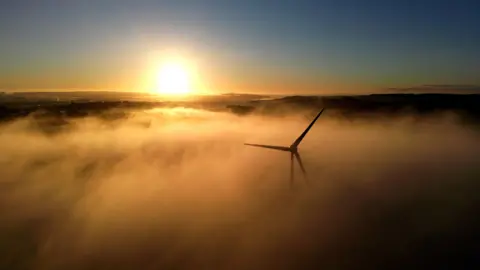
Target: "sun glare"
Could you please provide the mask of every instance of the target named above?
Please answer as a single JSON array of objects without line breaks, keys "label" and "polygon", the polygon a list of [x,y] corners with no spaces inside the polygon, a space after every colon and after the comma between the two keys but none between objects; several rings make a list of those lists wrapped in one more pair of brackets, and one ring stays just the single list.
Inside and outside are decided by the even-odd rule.
[{"label": "sun glare", "polygon": [[169,95],[183,95],[188,94],[192,91],[190,83],[190,78],[188,70],[185,66],[178,62],[169,62],[163,64],[160,68],[157,75],[157,87],[158,87],[156,91],[160,94]]}]

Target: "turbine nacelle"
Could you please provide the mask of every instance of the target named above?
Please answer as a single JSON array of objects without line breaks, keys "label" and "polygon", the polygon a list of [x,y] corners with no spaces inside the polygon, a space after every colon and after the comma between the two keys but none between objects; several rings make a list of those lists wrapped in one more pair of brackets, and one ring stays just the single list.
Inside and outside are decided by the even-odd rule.
[{"label": "turbine nacelle", "polygon": [[305,136],[320,116],[323,113],[324,109],[322,109],[310,124],[304,131],[289,147],[281,146],[268,145],[252,144],[245,143],[245,145],[275,150],[289,152],[291,153],[291,173],[290,182],[293,186],[294,174],[294,160],[296,159],[301,169],[305,179],[307,182],[306,172],[300,155],[298,151],[298,147],[301,142]]},{"label": "turbine nacelle", "polygon": [[294,153],[298,153],[298,147],[293,145],[292,145],[289,147],[290,151],[290,152]]}]

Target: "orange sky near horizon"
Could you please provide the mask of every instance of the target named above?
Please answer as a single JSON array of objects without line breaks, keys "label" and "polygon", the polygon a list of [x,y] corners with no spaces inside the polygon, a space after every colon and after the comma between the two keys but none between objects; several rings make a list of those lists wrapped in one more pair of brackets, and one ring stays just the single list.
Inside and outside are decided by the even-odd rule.
[{"label": "orange sky near horizon", "polygon": [[[118,67],[96,66],[93,60],[91,65],[67,66],[59,65],[43,68],[42,66],[13,70],[4,73],[0,77],[0,85],[3,91],[110,91],[155,93],[160,61],[150,55],[150,59],[137,60],[124,65],[120,63]],[[313,78],[292,72],[283,67],[260,67],[254,63],[237,66],[220,65],[214,66],[203,61],[195,62],[194,58],[190,59],[186,58],[187,62],[191,61],[187,66],[194,65],[195,75],[189,74],[192,80],[192,94],[210,93],[214,94],[229,93],[288,94],[292,93],[303,94],[348,92],[354,86],[357,90],[362,87],[361,85],[341,84],[321,77]],[[374,87],[363,87],[364,91],[371,91]]]}]

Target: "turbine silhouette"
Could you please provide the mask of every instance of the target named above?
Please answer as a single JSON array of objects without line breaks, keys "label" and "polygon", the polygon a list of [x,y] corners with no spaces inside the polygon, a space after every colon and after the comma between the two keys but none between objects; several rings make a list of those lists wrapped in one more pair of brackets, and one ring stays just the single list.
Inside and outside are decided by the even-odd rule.
[{"label": "turbine silhouette", "polygon": [[320,116],[323,113],[324,109],[322,109],[310,124],[304,131],[290,146],[291,147],[279,146],[267,145],[255,144],[245,143],[244,145],[264,148],[282,151],[290,152],[291,161],[290,164],[290,186],[293,187],[294,175],[294,159],[296,159],[302,171],[306,183],[308,183],[307,175],[298,149],[299,145],[305,136]]}]

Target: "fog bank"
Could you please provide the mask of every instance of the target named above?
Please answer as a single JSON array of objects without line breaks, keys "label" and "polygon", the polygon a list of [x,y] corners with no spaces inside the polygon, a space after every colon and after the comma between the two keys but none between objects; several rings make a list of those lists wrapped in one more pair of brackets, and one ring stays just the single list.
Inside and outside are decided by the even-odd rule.
[{"label": "fog bank", "polygon": [[477,265],[475,252],[480,222],[477,214],[480,204],[477,194],[480,177],[480,133],[455,124],[447,115],[418,120],[408,117],[395,121],[347,122],[330,117],[328,112],[320,118],[299,147],[311,185],[306,185],[296,166],[295,189],[289,189],[289,153],[243,146],[244,142],[289,146],[312,119],[297,112],[284,117],[246,116],[184,108],[135,111],[124,119],[108,120],[92,117],[68,121],[68,125],[57,125],[29,117],[5,123],[0,128],[0,248],[0,267],[7,269],[196,269],[373,269],[452,266],[467,268]]}]

